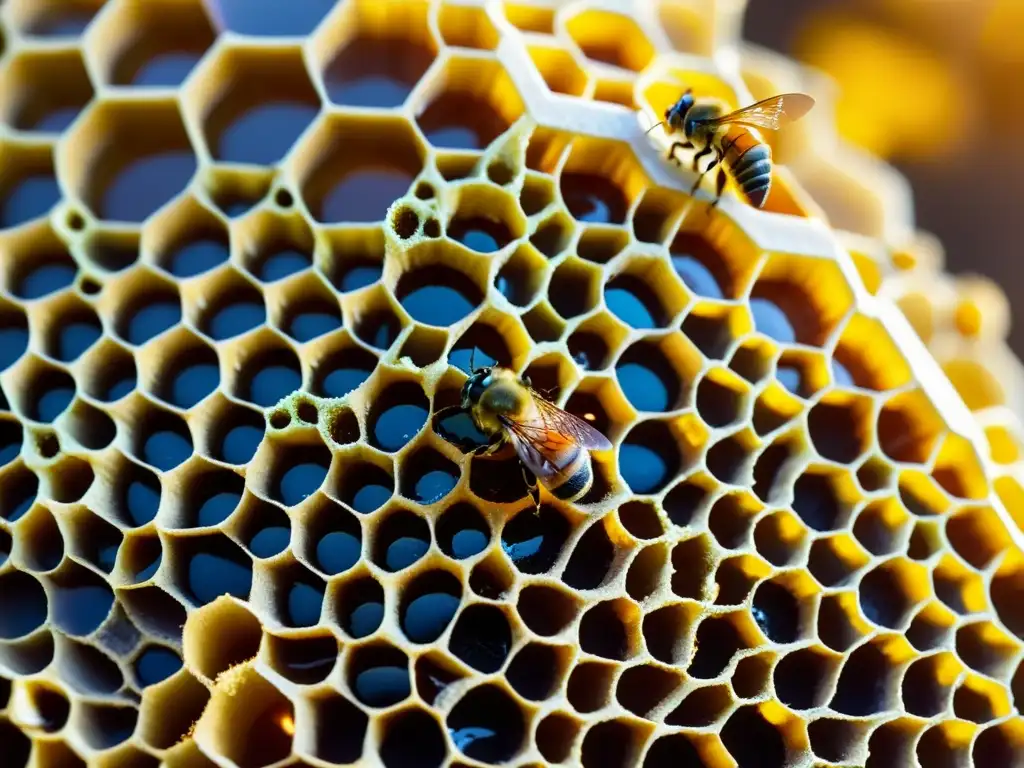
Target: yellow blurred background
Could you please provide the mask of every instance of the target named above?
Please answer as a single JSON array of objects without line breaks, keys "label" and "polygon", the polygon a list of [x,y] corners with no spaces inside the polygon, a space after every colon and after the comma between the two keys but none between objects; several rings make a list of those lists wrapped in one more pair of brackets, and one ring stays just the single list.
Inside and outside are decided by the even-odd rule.
[{"label": "yellow blurred background", "polygon": [[[900,168],[913,185],[919,227],[935,233],[945,245],[947,270],[956,273],[981,273],[999,282],[1014,307],[1024,305],[1024,0],[749,0],[743,35],[749,41],[785,52],[829,74],[841,86],[836,116],[841,134]],[[1012,327],[1010,342],[1018,356],[1024,356],[1024,321]]]}]

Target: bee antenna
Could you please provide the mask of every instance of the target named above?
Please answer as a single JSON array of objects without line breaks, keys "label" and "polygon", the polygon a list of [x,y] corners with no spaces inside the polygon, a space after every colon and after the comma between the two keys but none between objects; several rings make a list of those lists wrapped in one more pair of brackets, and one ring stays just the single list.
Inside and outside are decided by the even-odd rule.
[{"label": "bee antenna", "polygon": [[659,126],[664,125],[665,121],[663,120],[659,121],[650,127],[644,134],[645,136],[647,135],[653,130]]},{"label": "bee antenna", "polygon": [[471,374],[476,371],[474,363],[475,361],[475,353],[476,349],[475,344],[471,349],[471,354],[469,363],[470,369]]}]

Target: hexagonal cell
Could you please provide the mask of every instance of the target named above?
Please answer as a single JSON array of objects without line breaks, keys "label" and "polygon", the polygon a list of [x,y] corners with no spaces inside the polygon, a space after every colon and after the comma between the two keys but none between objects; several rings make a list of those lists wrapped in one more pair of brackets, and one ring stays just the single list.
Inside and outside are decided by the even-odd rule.
[{"label": "hexagonal cell", "polygon": [[[479,270],[473,270],[479,274],[468,274],[461,270],[438,263],[431,263],[403,272],[399,278],[394,290],[395,295],[403,307],[414,320],[429,325],[443,327],[455,324],[471,313],[482,303],[487,285],[481,285],[481,277],[486,280],[486,275]],[[443,255],[438,253],[438,261],[443,261]]]},{"label": "hexagonal cell", "polygon": [[360,290],[376,283],[382,278],[385,247],[385,239],[383,231],[377,226],[364,229],[348,229],[335,235],[328,234],[328,252],[324,258],[318,262],[318,267],[338,292],[347,293]]},{"label": "hexagonal cell", "polygon": [[322,336],[336,332],[344,326],[341,311],[336,295],[315,274],[307,274],[292,279],[276,294],[271,319],[273,324],[299,344],[310,342]]},{"label": "hexagonal cell", "polygon": [[80,54],[72,50],[23,51],[7,63],[0,78],[0,118],[15,129],[35,132],[60,133],[71,123],[93,96],[93,89]]},{"label": "hexagonal cell", "polygon": [[582,96],[589,83],[588,75],[579,65],[570,51],[558,46],[533,44],[528,46],[527,51],[538,71],[551,91],[572,96]]},{"label": "hexagonal cell", "polygon": [[454,55],[417,91],[413,107],[418,125],[427,139],[433,146],[444,149],[484,149],[499,136],[522,114],[524,106],[512,80],[498,61]]},{"label": "hexagonal cell", "polygon": [[518,753],[525,737],[526,721],[524,714],[515,700],[508,695],[503,688],[493,684],[485,684],[472,689],[465,694],[448,714],[446,722],[453,741],[458,749],[469,758],[491,763],[505,762]]},{"label": "hexagonal cell", "polygon": [[[816,346],[825,344],[838,322],[845,317],[854,302],[853,294],[845,277],[834,262],[827,260],[773,255],[762,267],[751,291],[750,307],[757,330],[783,344],[799,343]],[[827,306],[821,304],[816,297],[830,296]]]},{"label": "hexagonal cell", "polygon": [[427,3],[416,0],[382,6],[369,0],[357,0],[341,5],[322,26],[313,42],[313,58],[321,71],[327,93],[331,101],[341,106],[391,108],[400,106],[429,67],[437,52],[437,43],[429,32]]},{"label": "hexagonal cell", "polygon": [[316,123],[296,149],[296,169],[304,200],[315,218],[322,223],[383,221],[389,207],[394,200],[405,195],[410,185],[422,168],[424,152],[415,134],[404,120],[356,115],[344,116],[329,115]]},{"label": "hexagonal cell", "polygon": [[892,460],[912,463],[924,463],[930,459],[943,428],[943,421],[923,391],[917,389],[904,392],[891,398],[882,406],[877,422],[878,442],[883,452]]},{"label": "hexagonal cell", "polygon": [[[71,286],[77,276],[77,265],[65,246],[50,229],[45,228],[23,239],[16,239],[10,248],[9,257],[0,273],[4,286],[14,297],[28,302],[48,297]],[[15,318],[17,311],[9,310],[5,312],[11,325],[20,325]]]},{"label": "hexagonal cell", "polygon": [[607,79],[598,79],[595,83],[593,95],[593,100],[622,106],[632,110],[636,110],[636,104],[634,100],[634,78],[609,78]]},{"label": "hexagonal cell", "polygon": [[100,321],[93,309],[85,302],[73,295],[66,295],[48,303],[49,312],[41,313],[42,322],[35,325],[43,341],[43,349],[48,356],[63,363],[71,363],[82,355],[98,341],[103,334],[103,329]]},{"label": "hexagonal cell", "polygon": [[0,229],[13,228],[42,217],[48,213],[61,198],[61,192],[56,182],[52,150],[48,144],[14,143],[6,141],[0,143],[0,151],[4,155],[5,171],[4,177],[0,182]]},{"label": "hexagonal cell", "polygon": [[[206,605],[225,593],[244,601],[248,599],[253,581],[252,562],[248,554],[220,532],[202,535],[170,538],[167,543],[171,580],[181,594],[185,595],[197,605]],[[214,495],[206,503],[218,498]]]},{"label": "hexagonal cell", "polygon": [[110,99],[95,105],[84,113],[59,147],[57,162],[70,191],[85,203],[98,218],[129,222],[141,222],[180,194],[191,180],[197,167],[197,161],[175,100],[168,97],[143,101]]},{"label": "hexagonal cell", "polygon": [[142,359],[142,387],[171,406],[183,409],[191,408],[216,391],[220,383],[219,363],[217,353],[201,339],[185,329],[178,329],[165,337],[164,342],[153,354]]},{"label": "hexagonal cell", "polygon": [[11,20],[14,26],[24,34],[35,37],[48,38],[70,38],[79,36],[103,4],[97,0],[54,0],[44,3],[37,3],[32,0],[14,0],[10,5]]},{"label": "hexagonal cell", "polygon": [[616,141],[578,136],[572,143],[571,151],[560,175],[561,195],[573,217],[578,221],[611,224],[624,224],[634,202],[648,185],[648,180],[628,145]]},{"label": "hexagonal cell", "polygon": [[449,46],[488,50],[492,50],[498,46],[499,36],[485,9],[453,4],[443,4],[439,10],[438,24],[443,42]]},{"label": "hexagonal cell", "polygon": [[690,299],[681,288],[675,276],[660,259],[633,259],[624,269],[610,278],[604,287],[604,301],[608,309],[626,324],[635,329],[650,329],[667,327],[672,323]]},{"label": "hexagonal cell", "polygon": [[566,30],[587,57],[592,60],[635,71],[642,71],[654,56],[655,50],[635,21],[626,15],[604,10],[587,10],[578,13],[566,21]]},{"label": "hexagonal cell", "polygon": [[97,72],[108,84],[122,86],[173,87],[182,83],[205,52],[215,41],[216,33],[200,0],[157,0],[153,2],[127,0],[116,5],[114,10],[105,14],[90,28],[86,42],[87,51],[91,56]]},{"label": "hexagonal cell", "polygon": [[220,48],[217,56],[205,64],[200,74],[190,82],[188,91],[184,95],[184,104],[202,127],[204,139],[214,160],[235,163],[270,165],[281,160],[321,110],[319,97],[309,80],[299,47],[283,47],[254,49],[246,47]]},{"label": "hexagonal cell", "polygon": [[221,220],[208,208],[192,197],[188,196],[176,202],[146,224],[141,247],[153,254],[155,263],[174,278],[191,278],[208,271],[227,261],[229,257],[229,234]]},{"label": "hexagonal cell", "polygon": [[598,268],[572,256],[561,263],[552,275],[548,293],[553,307],[563,318],[570,319],[589,312],[596,307],[600,299],[599,281],[601,276]]},{"label": "hexagonal cell", "polygon": [[169,471],[183,463],[193,455],[193,439],[186,422],[173,412],[152,406],[147,406],[138,415],[129,436],[132,455],[161,472]]}]

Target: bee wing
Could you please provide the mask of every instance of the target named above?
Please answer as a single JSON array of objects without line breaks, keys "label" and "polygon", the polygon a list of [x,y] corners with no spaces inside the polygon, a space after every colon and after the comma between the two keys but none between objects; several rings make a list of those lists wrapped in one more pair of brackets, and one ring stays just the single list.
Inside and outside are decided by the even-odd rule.
[{"label": "bee wing", "polygon": [[[534,394],[533,398],[537,416],[527,421],[504,419],[507,430],[514,439],[513,443],[524,462],[530,464],[524,454],[530,453],[531,460],[536,461],[535,453],[544,462],[557,469],[561,468],[566,449],[575,444],[590,450],[609,450],[613,447],[606,437],[581,419]],[[518,447],[520,443],[525,444],[523,448]]]},{"label": "bee wing", "polygon": [[801,93],[788,93],[771,97],[722,116],[699,121],[706,125],[741,124],[747,126],[777,131],[782,126],[800,119],[812,108],[815,102],[812,97]]}]

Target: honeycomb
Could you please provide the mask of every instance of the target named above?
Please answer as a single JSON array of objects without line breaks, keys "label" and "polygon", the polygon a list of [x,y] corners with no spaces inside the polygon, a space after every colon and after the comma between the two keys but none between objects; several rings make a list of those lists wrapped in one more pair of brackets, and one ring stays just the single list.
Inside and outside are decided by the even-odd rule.
[{"label": "honeycomb", "polygon": [[[888,167],[835,138],[827,82],[738,38],[742,2],[440,2],[436,0],[258,3],[187,0],[9,0],[0,10],[0,154],[0,745],[6,766],[540,766],[1013,766],[1024,760],[1024,654],[1024,453],[1018,364],[1006,350],[1007,304],[991,283],[943,275],[941,249],[915,229],[907,184]],[[606,433],[615,449],[595,455],[595,487],[575,505],[545,495],[536,514],[513,460],[466,457],[482,438],[455,406],[471,358],[528,373],[541,392]],[[690,188],[696,176],[663,161],[667,137],[643,134],[683,83],[736,104],[798,85],[820,102],[806,120],[769,139],[780,165],[764,212]]]}]

